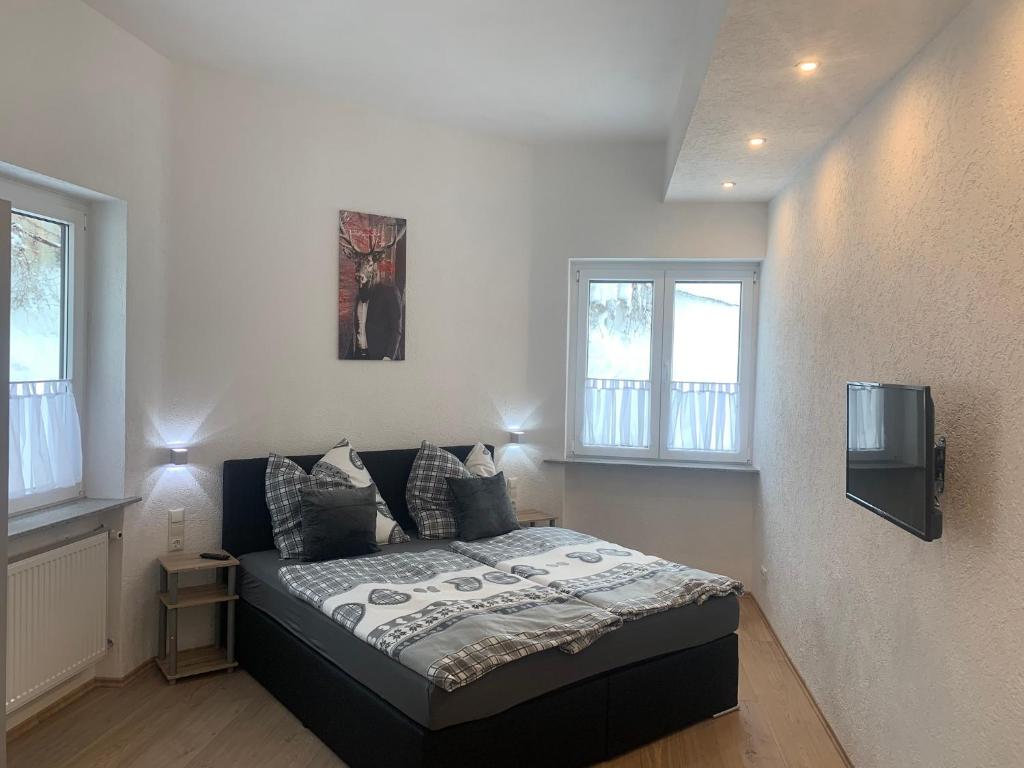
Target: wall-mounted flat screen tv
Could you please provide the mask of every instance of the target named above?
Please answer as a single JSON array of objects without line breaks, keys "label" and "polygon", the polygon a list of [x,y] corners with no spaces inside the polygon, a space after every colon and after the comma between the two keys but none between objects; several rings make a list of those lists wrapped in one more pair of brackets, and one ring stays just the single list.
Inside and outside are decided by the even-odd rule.
[{"label": "wall-mounted flat screen tv", "polygon": [[929,387],[896,385],[851,381],[847,386],[847,438],[846,497],[926,541],[940,538],[942,530],[942,517],[936,497],[936,454],[934,430],[934,409]]}]

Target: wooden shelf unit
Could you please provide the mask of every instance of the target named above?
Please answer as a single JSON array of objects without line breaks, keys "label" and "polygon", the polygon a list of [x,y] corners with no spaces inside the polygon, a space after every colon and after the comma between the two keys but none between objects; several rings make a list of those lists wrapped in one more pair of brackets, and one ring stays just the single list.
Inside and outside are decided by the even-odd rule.
[{"label": "wooden shelf unit", "polygon": [[[226,669],[230,670],[237,666],[234,655],[236,586],[236,572],[238,561],[229,555],[226,560],[204,559],[197,554],[181,553],[169,553],[158,558],[160,567],[159,614],[159,636],[161,644],[156,663],[170,684],[185,677]],[[179,651],[177,647],[178,613],[181,609],[209,605],[217,607],[218,645]],[[214,570],[217,581],[194,586],[179,586],[179,574]],[[225,605],[226,620],[222,622],[219,606]]]},{"label": "wooden shelf unit", "polygon": [[556,526],[557,516],[535,509],[521,509],[516,512],[517,519],[521,526],[526,527],[533,527],[539,524],[550,526]]},{"label": "wooden shelf unit", "polygon": [[237,595],[229,594],[225,583],[220,582],[195,586],[178,588],[177,602],[172,603],[167,592],[159,592],[160,599],[164,606],[170,609],[176,609],[224,602],[238,599]]},{"label": "wooden shelf unit", "polygon": [[171,682],[184,677],[237,667],[237,661],[228,661],[226,649],[219,646],[207,646],[180,651],[177,656],[176,670],[171,672],[165,659],[157,658],[157,664],[167,679]]}]

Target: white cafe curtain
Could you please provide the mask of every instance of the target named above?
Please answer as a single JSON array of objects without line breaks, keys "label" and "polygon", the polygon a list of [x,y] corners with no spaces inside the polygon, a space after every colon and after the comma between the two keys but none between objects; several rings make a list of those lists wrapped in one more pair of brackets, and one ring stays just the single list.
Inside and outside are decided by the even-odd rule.
[{"label": "white cafe curtain", "polygon": [[77,486],[82,480],[82,451],[79,417],[70,381],[11,382],[9,406],[9,499],[17,499],[46,491]]}]

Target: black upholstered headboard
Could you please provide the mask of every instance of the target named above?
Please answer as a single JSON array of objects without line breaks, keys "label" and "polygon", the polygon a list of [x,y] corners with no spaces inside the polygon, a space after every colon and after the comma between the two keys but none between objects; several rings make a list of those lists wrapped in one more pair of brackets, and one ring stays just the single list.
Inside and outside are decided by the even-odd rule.
[{"label": "black upholstered headboard", "polygon": [[[265,475],[268,458],[225,460],[223,468],[223,495],[222,546],[236,557],[249,552],[274,549],[270,516],[265,501]],[[416,532],[416,526],[409,514],[405,499],[406,485],[418,448],[359,452],[359,455],[397,521],[410,533]],[[308,473],[323,454],[289,457]],[[462,461],[466,459],[473,446],[444,447]],[[487,446],[493,456],[494,446]]]}]

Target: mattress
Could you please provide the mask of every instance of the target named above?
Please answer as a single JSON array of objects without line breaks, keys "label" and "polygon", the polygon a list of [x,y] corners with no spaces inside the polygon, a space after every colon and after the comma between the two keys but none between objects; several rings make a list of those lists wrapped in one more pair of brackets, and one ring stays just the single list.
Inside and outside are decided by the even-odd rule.
[{"label": "mattress", "polygon": [[[296,561],[280,560],[275,550],[249,553],[240,557],[239,598],[267,614],[352,677],[423,727],[434,730],[494,715],[530,699],[618,667],[710,642],[736,631],[740,611],[735,597],[713,598],[700,605],[692,604],[624,624],[621,628],[602,637],[580,653],[572,655],[553,649],[525,657],[496,669],[480,679],[449,693],[439,688],[421,676],[346,631],[317,609],[288,593],[278,577],[279,567]],[[382,546],[382,553],[422,550],[447,546],[448,542],[414,540],[407,543]]]}]

